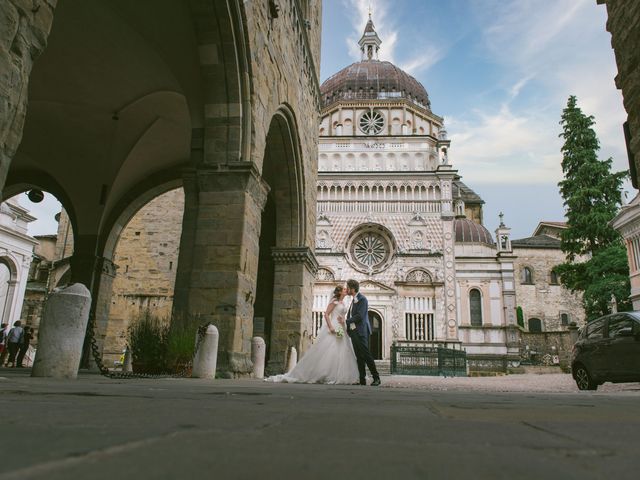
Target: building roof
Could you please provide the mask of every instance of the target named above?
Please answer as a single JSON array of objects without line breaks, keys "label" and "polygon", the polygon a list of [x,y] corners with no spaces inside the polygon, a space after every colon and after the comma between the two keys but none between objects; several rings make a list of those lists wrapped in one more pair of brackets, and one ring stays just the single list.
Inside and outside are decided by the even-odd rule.
[{"label": "building roof", "polygon": [[454,221],[455,239],[456,243],[482,243],[491,246],[495,244],[491,234],[483,225],[466,218],[456,218]]},{"label": "building roof", "polygon": [[392,100],[403,98],[411,101],[424,109],[430,110],[430,102],[426,88],[412,76],[390,62],[371,59],[367,59],[352,64],[338,72],[326,80],[321,86],[322,107],[326,107],[338,101],[369,100],[375,99]]},{"label": "building roof", "polygon": [[534,236],[521,239],[516,239],[511,241],[512,247],[529,248],[545,248],[560,249],[561,241],[558,239],[548,235],[543,234],[541,235],[534,235]]},{"label": "building roof", "polygon": [[559,232],[568,228],[568,224],[566,222],[548,221],[540,221],[533,233],[533,236],[536,236],[542,234],[543,230],[546,229],[557,232],[557,235],[559,235]]},{"label": "building roof", "polygon": [[452,192],[454,201],[459,197],[467,204],[483,204],[485,203],[479,195],[469,187],[458,179],[453,182],[453,192]]},{"label": "building roof", "polygon": [[375,29],[370,15],[367,23],[365,27],[364,33],[375,33]]}]

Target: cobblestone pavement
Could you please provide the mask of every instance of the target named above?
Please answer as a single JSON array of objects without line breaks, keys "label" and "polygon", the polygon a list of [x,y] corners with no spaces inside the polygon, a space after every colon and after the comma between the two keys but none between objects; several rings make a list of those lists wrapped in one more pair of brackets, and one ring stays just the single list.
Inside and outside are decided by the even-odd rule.
[{"label": "cobblestone pavement", "polygon": [[[485,377],[428,377],[406,376],[393,376],[383,377],[383,383],[385,387],[394,388],[409,388],[424,389],[436,391],[502,392],[570,393],[580,393],[575,382],[570,374],[521,374]],[[620,384],[606,383],[598,387],[597,393],[619,393],[640,394],[640,383],[624,383]]]},{"label": "cobblestone pavement", "polygon": [[476,479],[635,479],[640,468],[637,446],[640,442],[640,384],[605,385],[596,392],[578,392],[569,375],[519,375],[471,378],[383,377],[383,387],[272,384],[256,380],[137,379],[113,380],[85,373],[76,380],[31,379],[26,371],[0,369],[0,453],[0,480],[24,479],[176,479],[189,478],[282,480],[290,478],[348,480],[465,478]]}]

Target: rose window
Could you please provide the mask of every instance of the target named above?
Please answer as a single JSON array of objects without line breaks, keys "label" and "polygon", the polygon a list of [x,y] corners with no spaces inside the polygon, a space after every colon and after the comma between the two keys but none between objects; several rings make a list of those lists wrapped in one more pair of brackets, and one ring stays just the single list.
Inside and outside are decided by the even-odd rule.
[{"label": "rose window", "polygon": [[368,111],[363,114],[360,118],[359,123],[360,130],[367,135],[375,135],[379,134],[382,130],[384,126],[384,118],[379,112],[375,111]]},{"label": "rose window", "polygon": [[372,269],[383,263],[387,258],[388,254],[388,250],[386,242],[381,236],[373,232],[367,232],[360,235],[352,244],[352,256],[360,265],[368,269]]},{"label": "rose window", "polygon": [[377,224],[370,223],[361,225],[352,231],[345,246],[347,262],[355,269],[361,272],[369,274],[376,274],[388,268],[393,259],[395,244],[393,240],[393,235],[384,226]]}]

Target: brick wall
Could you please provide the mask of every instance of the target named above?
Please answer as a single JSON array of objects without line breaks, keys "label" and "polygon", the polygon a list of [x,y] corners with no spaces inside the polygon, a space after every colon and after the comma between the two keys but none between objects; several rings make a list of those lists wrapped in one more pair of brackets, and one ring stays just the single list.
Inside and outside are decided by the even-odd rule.
[{"label": "brick wall", "polygon": [[545,362],[549,357],[545,358],[545,355],[552,357],[556,355],[559,357],[559,365],[565,371],[570,369],[571,352],[573,344],[573,340],[569,331],[555,331],[538,333],[522,332],[520,338],[520,345],[521,359],[523,363],[539,364]]},{"label": "brick wall", "polygon": [[632,139],[630,147],[635,158],[636,172],[636,179],[640,185],[640,50],[638,46],[640,42],[640,2],[632,0],[598,0],[598,3],[606,3],[608,18],[606,29],[611,33],[612,38],[611,43],[614,50],[619,74],[616,77],[616,85],[622,91],[625,108],[628,114],[628,118]]},{"label": "brick wall", "polygon": [[121,234],[115,251],[114,262],[117,266],[116,275],[114,279],[107,329],[104,346],[104,357],[107,362],[117,359],[126,344],[126,332],[131,320],[146,309],[161,317],[169,318],[172,309],[175,277],[177,266],[184,202],[184,191],[180,188],[159,196],[140,209],[127,225]]},{"label": "brick wall", "polygon": [[[551,283],[550,273],[553,268],[565,261],[565,257],[562,251],[558,249],[526,248],[518,248],[514,247],[514,254],[518,255],[514,263],[514,272],[516,280],[516,295],[517,305],[522,307],[526,329],[529,318],[539,318],[542,322],[542,331],[560,331],[568,327],[561,325],[561,313],[569,314],[568,322],[575,322],[579,326],[584,325],[585,318],[581,295],[572,293],[560,285],[555,285]],[[525,266],[531,268],[533,273],[533,284],[526,284],[522,282],[522,271]]]}]

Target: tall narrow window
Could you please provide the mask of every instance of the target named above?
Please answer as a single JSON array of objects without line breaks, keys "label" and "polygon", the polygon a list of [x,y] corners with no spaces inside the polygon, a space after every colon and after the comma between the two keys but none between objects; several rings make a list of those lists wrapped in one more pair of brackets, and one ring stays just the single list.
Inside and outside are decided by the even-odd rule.
[{"label": "tall narrow window", "polygon": [[566,313],[562,313],[561,316],[561,325],[564,326],[568,326],[569,324],[569,315]]},{"label": "tall narrow window", "polygon": [[482,300],[480,291],[476,289],[472,289],[469,293],[470,313],[470,321],[472,326],[482,326]]},{"label": "tall narrow window", "polygon": [[531,268],[529,267],[523,267],[522,271],[521,280],[523,284],[533,284],[533,273]]},{"label": "tall narrow window", "polygon": [[551,270],[550,275],[550,284],[553,285],[558,285],[559,283],[559,277],[557,273],[554,268],[554,270]]}]

